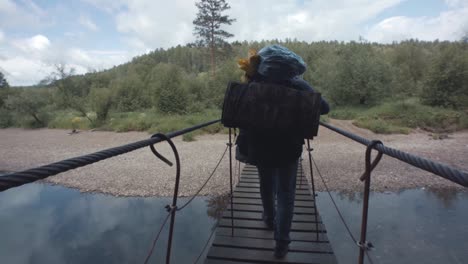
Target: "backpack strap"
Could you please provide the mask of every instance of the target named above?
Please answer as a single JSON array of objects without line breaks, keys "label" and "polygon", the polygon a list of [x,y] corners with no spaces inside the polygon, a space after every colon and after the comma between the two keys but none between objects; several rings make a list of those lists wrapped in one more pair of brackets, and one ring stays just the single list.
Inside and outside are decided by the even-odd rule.
[{"label": "backpack strap", "polygon": [[320,93],[308,91],[303,91],[278,84],[255,82],[247,83],[230,82],[226,90],[221,121],[225,127],[238,128],[257,130],[272,130],[280,132],[285,132],[294,130],[301,131],[304,137],[311,139],[317,135],[320,115],[321,97]]}]

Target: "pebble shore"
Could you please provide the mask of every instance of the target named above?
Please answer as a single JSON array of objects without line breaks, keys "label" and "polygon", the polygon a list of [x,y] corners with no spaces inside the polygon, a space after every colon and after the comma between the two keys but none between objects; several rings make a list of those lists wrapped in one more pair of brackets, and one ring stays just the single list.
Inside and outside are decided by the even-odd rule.
[{"label": "pebble shore", "polygon": [[[46,182],[76,188],[83,192],[93,192],[110,194],[118,196],[171,196],[174,188],[175,170],[153,156],[148,147],[84,167],[47,178]],[[82,155],[148,138],[149,134],[141,132],[114,133],[116,132],[84,131],[70,135],[68,130],[48,129],[31,130],[17,129],[0,129],[0,171],[18,171]],[[330,190],[337,191],[362,191],[363,185],[358,179],[364,170],[364,146],[322,127],[317,138],[313,140],[313,156]],[[453,133],[443,140],[433,139],[428,132],[417,131],[408,135],[380,135],[355,127],[348,121],[332,120],[332,124],[369,139],[379,139],[389,146],[440,162],[468,171],[468,131]],[[222,134],[197,136],[194,142],[183,142],[180,136],[175,139],[182,165],[181,170],[180,196],[189,196],[195,193],[208,177],[225,150],[228,136]],[[385,155],[372,175],[372,191],[394,191],[413,188],[433,188],[464,189],[455,184],[437,176],[401,162]],[[227,152],[215,174],[200,195],[219,195],[229,191],[229,153]],[[155,146],[165,156],[173,161],[173,156],[167,143],[160,143]],[[310,175],[307,155],[304,151],[303,169],[306,174]],[[324,186],[318,178],[318,171],[314,170],[318,190],[323,192]],[[237,179],[238,167],[235,162],[235,179]]]}]

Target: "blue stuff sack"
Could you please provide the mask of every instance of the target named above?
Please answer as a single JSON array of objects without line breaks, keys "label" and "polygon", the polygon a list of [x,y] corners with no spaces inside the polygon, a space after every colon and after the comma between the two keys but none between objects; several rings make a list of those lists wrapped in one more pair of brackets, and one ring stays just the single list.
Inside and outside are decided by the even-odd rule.
[{"label": "blue stuff sack", "polygon": [[306,65],[302,58],[293,52],[286,48],[282,46],[278,45],[272,45],[262,48],[258,53],[259,57],[260,55],[261,60],[257,70],[259,74],[265,77],[270,80],[275,81],[284,80],[288,80],[296,76],[303,74],[306,70]]}]

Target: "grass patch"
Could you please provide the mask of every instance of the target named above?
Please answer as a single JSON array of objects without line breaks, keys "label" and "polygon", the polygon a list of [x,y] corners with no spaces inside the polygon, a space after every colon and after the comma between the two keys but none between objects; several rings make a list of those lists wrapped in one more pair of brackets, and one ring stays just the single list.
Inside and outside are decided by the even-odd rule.
[{"label": "grass patch", "polygon": [[330,119],[331,118],[327,115],[321,115],[320,117],[320,121],[321,121],[325,123],[329,123]]},{"label": "grass patch", "polygon": [[418,128],[433,132],[451,132],[468,128],[468,113],[465,111],[457,111],[450,109],[422,105],[417,99],[410,99],[400,102],[389,102],[366,110],[352,123],[357,126],[369,129],[376,133],[400,133],[407,134],[413,129]]},{"label": "grass patch", "polygon": [[[167,133],[183,129],[219,118],[221,114],[219,110],[208,109],[199,113],[184,115],[168,115],[159,113],[153,110],[149,110],[145,112],[111,113],[109,121],[104,126],[105,130],[110,130],[118,132],[137,131],[147,131],[150,133]],[[192,135],[187,135],[184,140],[194,140],[196,135],[203,133],[210,133],[210,134],[222,132],[224,131],[224,127],[220,124],[216,124],[204,128],[199,131],[190,133]]]},{"label": "grass patch", "polygon": [[410,128],[393,125],[382,119],[378,118],[374,119],[365,117],[366,118],[360,118],[354,121],[353,124],[359,127],[368,129],[374,132],[374,133],[385,134],[396,134],[394,133],[403,134],[408,134],[412,131],[411,130]]},{"label": "grass patch", "polygon": [[69,129],[89,130],[92,127],[90,122],[87,118],[83,117],[80,117],[77,113],[73,112],[61,111],[56,111],[49,121],[47,125],[48,128]]},{"label": "grass patch", "polygon": [[182,136],[182,140],[186,142],[191,142],[196,140],[195,137],[196,133],[195,132],[192,132],[185,134]]},{"label": "grass patch", "polygon": [[345,107],[338,107],[334,109],[331,109],[330,113],[327,115],[331,118],[341,120],[352,120],[357,119],[360,115],[368,109],[364,107],[357,107],[347,106]]}]

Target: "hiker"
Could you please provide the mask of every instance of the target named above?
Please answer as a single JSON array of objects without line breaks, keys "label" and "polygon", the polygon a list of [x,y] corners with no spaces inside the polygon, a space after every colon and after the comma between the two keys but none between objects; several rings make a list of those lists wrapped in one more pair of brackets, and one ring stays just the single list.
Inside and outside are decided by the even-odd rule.
[{"label": "hiker", "polygon": [[[236,142],[238,146],[236,153],[237,158],[258,167],[260,182],[260,190],[263,207],[262,217],[268,229],[274,230],[274,238],[276,242],[274,253],[276,258],[282,258],[287,254],[291,240],[289,234],[293,216],[298,161],[302,152],[304,141],[304,137],[301,131],[289,131],[285,132],[273,131],[257,131],[241,129],[240,133]],[[313,91],[312,87],[300,77],[306,71],[306,65],[301,57],[281,45],[272,45],[263,48],[257,53],[249,50],[249,58],[239,60],[239,67],[246,72],[244,76],[246,82],[258,82],[279,84],[296,89],[308,91]],[[321,104],[321,115],[329,112],[328,103],[322,99]],[[275,197],[278,201],[275,207]]]}]

